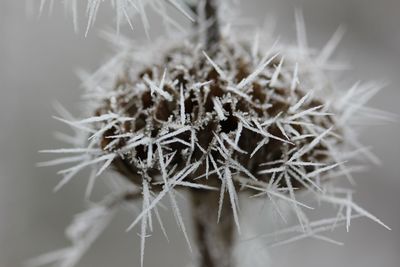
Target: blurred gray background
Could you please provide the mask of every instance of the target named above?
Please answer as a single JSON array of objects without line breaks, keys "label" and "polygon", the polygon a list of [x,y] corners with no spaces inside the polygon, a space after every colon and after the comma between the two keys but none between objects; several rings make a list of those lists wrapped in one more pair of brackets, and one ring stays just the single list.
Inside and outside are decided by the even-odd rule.
[{"label": "blurred gray background", "polygon": [[[58,180],[56,174],[57,168],[36,168],[35,163],[49,158],[37,153],[40,149],[58,147],[62,145],[53,139],[53,131],[64,129],[62,125],[50,117],[55,113],[51,103],[57,99],[77,115],[80,94],[79,81],[74,72],[78,66],[92,71],[111,54],[110,46],[97,36],[96,30],[106,24],[107,12],[102,12],[99,22],[86,40],[81,34],[74,34],[70,18],[65,18],[61,6],[57,5],[52,16],[39,18],[27,16],[24,1],[0,0],[0,9],[0,267],[20,267],[25,260],[37,255],[67,245],[63,233],[73,216],[84,208],[83,196],[86,179],[85,174],[80,175],[58,193],[53,195],[52,190]],[[354,67],[350,77],[352,81],[377,79],[390,81],[389,85],[371,102],[371,106],[399,114],[400,55],[400,0],[367,1],[363,0],[246,0],[242,10],[244,14],[262,21],[268,14],[276,18],[278,31],[285,40],[295,41],[294,8],[299,6],[303,10],[311,46],[321,47],[340,24],[347,26],[347,33],[339,48],[339,55]],[[376,154],[382,159],[383,165],[373,167],[366,173],[356,175],[357,186],[355,200],[394,229],[390,232],[366,219],[353,221],[350,233],[345,233],[344,228],[336,232],[334,238],[344,242],[346,246],[336,246],[315,240],[308,240],[270,250],[274,267],[293,266],[378,266],[397,267],[400,263],[400,141],[399,123],[370,128],[364,135],[363,142],[373,146]],[[139,266],[139,248],[138,238],[135,231],[125,234],[125,229],[134,217],[122,211],[111,226],[84,258],[79,266]],[[183,266],[190,261],[190,254],[172,218],[167,217],[167,225],[171,238],[171,245],[166,242],[159,231],[152,238],[148,239],[145,266]],[[104,183],[100,182],[97,188],[97,198],[105,188]],[[136,22],[137,36],[141,36],[140,22]]]}]

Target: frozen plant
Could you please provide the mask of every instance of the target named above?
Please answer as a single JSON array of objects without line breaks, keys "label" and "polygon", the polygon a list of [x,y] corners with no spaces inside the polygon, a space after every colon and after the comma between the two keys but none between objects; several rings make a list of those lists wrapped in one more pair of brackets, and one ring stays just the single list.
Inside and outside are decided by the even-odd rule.
[{"label": "frozen plant", "polygon": [[[75,118],[61,107],[59,120],[71,126],[77,135],[62,137],[73,147],[41,151],[65,156],[41,164],[46,166],[71,163],[75,165],[59,171],[63,177],[57,186],[56,191],[70,181],[78,172],[87,167],[92,168],[87,188],[88,198],[98,175],[106,171],[114,171],[127,182],[104,200],[78,215],[66,232],[72,243],[71,247],[42,256],[32,261],[33,265],[55,264],[54,266],[73,267],[109,222],[115,210],[124,203],[140,199],[143,207],[127,230],[140,227],[142,267],[144,263],[145,241],[156,220],[166,235],[159,210],[167,200],[191,251],[192,245],[176,196],[183,190],[190,201],[195,234],[193,250],[198,256],[197,267],[222,267],[235,266],[232,253],[237,236],[241,234],[240,197],[265,198],[275,207],[285,223],[285,215],[280,209],[280,203],[285,202],[298,219],[299,226],[280,231],[282,235],[294,234],[280,244],[311,237],[337,243],[322,233],[344,223],[348,230],[352,217],[365,216],[388,228],[377,218],[353,202],[352,190],[334,186],[337,179],[342,176],[352,181],[351,174],[358,167],[351,162],[362,157],[376,161],[374,155],[358,141],[359,126],[386,115],[365,105],[369,99],[380,90],[381,84],[357,83],[349,88],[342,88],[331,78],[330,70],[338,71],[341,66],[330,59],[342,35],[342,29],[338,30],[322,50],[318,51],[308,47],[302,15],[296,12],[298,45],[287,45],[273,39],[269,33],[256,32],[249,34],[237,31],[229,18],[233,2],[208,0],[190,3],[183,1],[110,0],[116,10],[118,26],[122,16],[130,23],[131,16],[135,11],[141,15],[145,28],[148,23],[144,9],[146,4],[153,6],[167,23],[172,22],[165,11],[163,3],[171,3],[195,22],[190,33],[177,33],[141,47],[133,46],[131,41],[108,33],[108,38],[117,45],[117,54],[93,74],[84,78],[86,111],[84,118]],[[305,211],[313,209],[310,199],[331,204],[337,211],[332,218],[312,222]],[[93,24],[99,5],[105,1],[88,0],[89,27]],[[299,200],[298,193],[307,193],[310,204]],[[76,1],[70,0],[71,4],[76,15]]]}]

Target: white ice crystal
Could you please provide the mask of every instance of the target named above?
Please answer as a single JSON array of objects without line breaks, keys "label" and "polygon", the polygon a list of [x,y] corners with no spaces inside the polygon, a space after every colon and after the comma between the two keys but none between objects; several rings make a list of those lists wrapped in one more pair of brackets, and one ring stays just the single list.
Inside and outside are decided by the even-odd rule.
[{"label": "white ice crystal", "polygon": [[[195,16],[189,7],[189,1],[183,0],[84,0],[83,3],[86,3],[86,10],[87,24],[85,34],[86,35],[95,23],[99,10],[104,6],[112,8],[115,12],[115,20],[118,32],[122,24],[127,23],[133,30],[133,18],[137,15],[139,15],[144,28],[147,34],[149,29],[149,20],[146,14],[146,9],[149,7],[158,14],[165,23],[179,28],[179,24],[168,13],[166,9],[169,5],[175,8],[191,21],[195,21]],[[81,12],[82,7],[82,3],[77,0],[27,0],[30,7],[32,6],[32,1],[36,1],[39,2],[39,14],[42,14],[47,5],[50,12],[52,11],[55,2],[59,2],[62,3],[67,11],[72,14],[72,17],[75,31],[78,31],[78,17]]]}]

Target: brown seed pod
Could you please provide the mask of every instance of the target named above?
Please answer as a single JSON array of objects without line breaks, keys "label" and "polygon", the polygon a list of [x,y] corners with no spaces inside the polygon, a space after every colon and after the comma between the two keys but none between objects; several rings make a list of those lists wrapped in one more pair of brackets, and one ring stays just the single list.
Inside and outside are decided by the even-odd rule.
[{"label": "brown seed pod", "polygon": [[[335,126],[334,119],[320,99],[306,96],[306,89],[296,84],[292,86],[293,74],[285,70],[293,67],[285,65],[281,56],[272,56],[264,62],[262,71],[253,77],[254,63],[246,46],[241,44],[235,45],[224,42],[221,49],[216,52],[213,61],[206,53],[195,56],[191,47],[177,47],[167,52],[162,61],[146,68],[135,75],[130,75],[131,67],[126,70],[124,76],[117,81],[111,99],[105,98],[95,112],[96,117],[112,113],[133,120],[117,122],[104,132],[99,140],[99,146],[105,152],[118,154],[113,163],[115,169],[136,183],[141,184],[140,177],[144,168],[153,180],[162,176],[164,166],[160,162],[158,149],[162,155],[173,154],[169,161],[168,173],[173,168],[172,176],[189,164],[200,162],[202,167],[191,177],[193,183],[216,185],[220,183],[206,179],[210,170],[219,173],[219,169],[228,165],[235,174],[268,184],[274,175],[279,176],[284,165],[294,154],[310,143],[322,131]],[[333,162],[327,147],[323,143],[319,143],[295,159],[305,164],[295,169],[289,180],[292,186],[297,188],[307,186],[307,181],[298,177],[316,171],[315,163],[328,164]],[[275,177],[273,182],[286,189],[288,180],[282,177]],[[96,124],[97,131],[107,126],[110,122],[106,121]],[[185,127],[187,129],[164,140],[163,137]],[[341,140],[333,134],[327,138],[334,144]],[[147,137],[148,142],[140,142],[137,136]],[[301,100],[301,105],[292,110]],[[234,181],[238,186],[241,181]],[[315,128],[314,133],[309,127]]]}]

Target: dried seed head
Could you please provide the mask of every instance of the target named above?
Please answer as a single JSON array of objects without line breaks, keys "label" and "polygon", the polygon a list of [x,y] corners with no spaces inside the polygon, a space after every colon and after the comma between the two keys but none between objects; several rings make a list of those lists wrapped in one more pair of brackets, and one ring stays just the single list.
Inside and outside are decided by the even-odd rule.
[{"label": "dried seed head", "polygon": [[[218,173],[227,166],[237,175],[262,182],[270,182],[272,175],[283,173],[289,161],[299,167],[293,173],[308,175],[317,169],[313,163],[330,164],[336,162],[329,154],[327,146],[320,142],[303,153],[297,154],[327,129],[335,126],[335,120],[324,100],[307,95],[308,88],[303,88],[297,82],[296,65],[279,55],[269,56],[265,59],[253,58],[246,44],[224,41],[211,60],[208,55],[190,44],[179,46],[167,51],[159,63],[148,66],[139,72],[134,65],[127,65],[123,75],[119,77],[110,95],[102,99],[95,113],[96,118],[113,114],[129,120],[108,119],[95,124],[96,131],[103,131],[97,145],[105,153],[113,153],[118,155],[114,160],[114,167],[130,179],[145,172],[155,180],[166,172],[171,178],[188,165],[199,163],[202,168],[187,177],[193,183],[217,185],[224,180],[210,182],[206,177],[213,169]],[[324,141],[336,146],[340,141],[339,136],[333,134],[325,136]],[[290,177],[290,182],[293,187],[303,187],[304,180]],[[288,181],[281,177],[273,182],[280,186],[287,187]],[[206,165],[213,166],[207,170]],[[193,180],[199,176],[203,178]]]},{"label": "dried seed head", "polygon": [[[204,256],[204,266],[209,267],[213,257],[221,256],[225,266],[231,266],[225,255],[230,255],[233,223],[240,232],[238,208],[239,204],[238,193],[247,192],[256,197],[267,196],[275,206],[277,199],[286,202],[296,215],[307,237],[337,226],[337,222],[345,221],[348,228],[355,212],[385,226],[380,220],[352,202],[352,190],[343,189],[326,182],[327,178],[342,176],[351,179],[351,172],[358,167],[346,167],[343,163],[355,157],[365,156],[373,160],[374,156],[360,144],[356,126],[370,121],[371,117],[381,117],[381,113],[364,108],[365,103],[380,89],[380,85],[357,83],[346,91],[330,79],[327,69],[336,66],[329,59],[338,38],[335,36],[319,54],[307,47],[304,36],[299,36],[299,46],[272,45],[269,39],[234,39],[235,34],[231,33],[222,37],[216,49],[207,54],[207,47],[191,42],[182,43],[179,39],[157,42],[140,50],[133,50],[130,41],[120,44],[119,53],[92,75],[85,78],[88,119],[76,120],[65,109],[59,108],[64,121],[76,130],[76,138],[63,136],[64,140],[73,144],[75,148],[47,150],[43,152],[76,154],[42,164],[53,165],[78,162],[75,166],[59,171],[64,176],[57,189],[66,183],[86,166],[93,166],[93,171],[87,189],[89,195],[97,176],[111,167],[142,191],[131,193],[132,187],[122,189],[129,192],[102,203],[101,216],[108,216],[118,203],[142,197],[143,209],[129,228],[141,222],[141,249],[142,264],[146,234],[152,223],[152,213],[156,216],[164,230],[157,208],[168,194],[176,220],[191,247],[175,196],[176,189],[190,189],[199,243],[199,249]],[[71,235],[72,246],[61,256],[49,259],[45,256],[39,264],[50,262],[76,262],[103,228],[89,211],[81,216],[72,229],[79,232],[81,221],[88,221],[88,238],[81,234]],[[338,210],[338,217],[311,223],[303,209],[311,207],[297,200],[295,192],[299,189],[306,191],[317,200],[333,204]],[[213,241],[203,239],[208,235],[223,241],[219,251],[210,251],[214,246]],[[221,222],[211,227],[208,219]],[[276,205],[278,214],[282,215]]]}]

